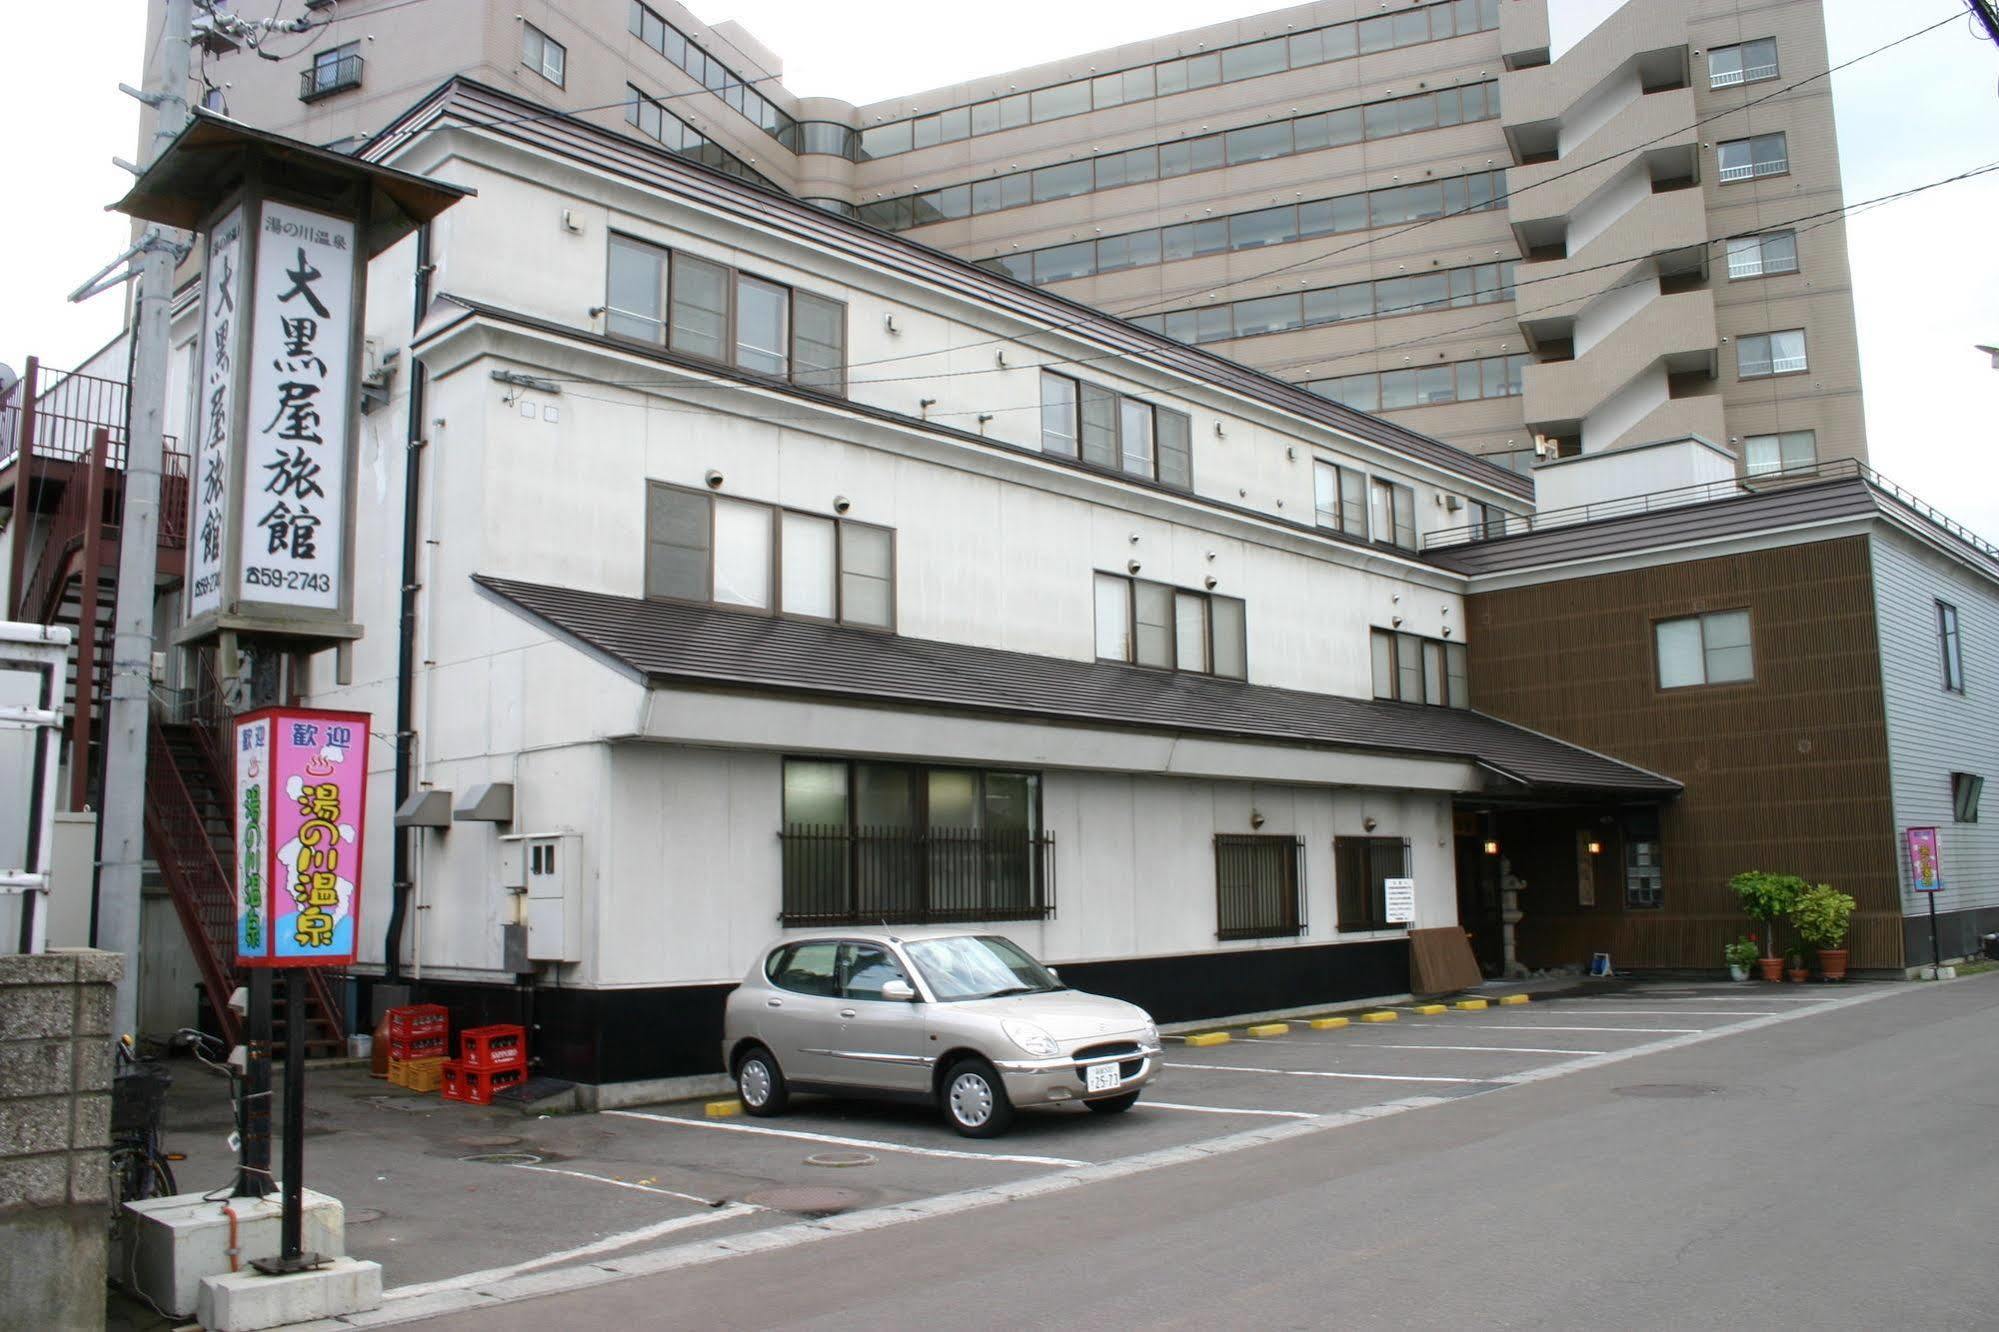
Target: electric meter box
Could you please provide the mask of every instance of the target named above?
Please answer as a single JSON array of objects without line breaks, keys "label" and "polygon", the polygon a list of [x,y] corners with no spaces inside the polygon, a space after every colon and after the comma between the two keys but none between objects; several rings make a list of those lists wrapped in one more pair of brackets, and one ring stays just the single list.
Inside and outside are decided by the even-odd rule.
[{"label": "electric meter box", "polygon": [[576,833],[511,834],[500,838],[500,886],[523,897],[527,960],[538,962],[580,962],[581,928],[581,835]]}]

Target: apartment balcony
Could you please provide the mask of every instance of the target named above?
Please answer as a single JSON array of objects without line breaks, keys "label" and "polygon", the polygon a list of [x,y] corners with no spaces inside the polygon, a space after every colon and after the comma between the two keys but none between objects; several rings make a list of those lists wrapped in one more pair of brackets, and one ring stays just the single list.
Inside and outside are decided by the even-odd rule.
[{"label": "apartment balcony", "polygon": [[1508,218],[1518,232],[1531,233],[1537,224],[1566,220],[1635,165],[1641,165],[1652,182],[1692,179],[1697,173],[1699,130],[1693,126],[1697,116],[1692,89],[1684,87],[1637,97],[1554,160],[1519,165],[1508,172]]},{"label": "apartment balcony", "polygon": [[334,59],[315,64],[301,73],[299,99],[308,103],[336,93],[361,86],[365,60],[357,54],[347,54]]},{"label": "apartment balcony", "polygon": [[[1592,415],[1617,398],[1620,412],[1634,424],[1671,399],[1669,384],[1676,375],[1713,374],[1718,337],[1712,293],[1705,289],[1653,297],[1573,360],[1528,364],[1523,374],[1523,406],[1528,427],[1552,436],[1584,434],[1586,449],[1599,445],[1588,429]],[[1657,386],[1650,403],[1632,399],[1641,379]],[[1622,425],[1610,434],[1621,438],[1630,431]]]},{"label": "apartment balcony", "polygon": [[[1537,340],[1574,319],[1585,305],[1644,269],[1653,272],[1700,271],[1706,265],[1708,221],[1701,192],[1692,189],[1651,192],[1649,188],[1636,202],[1578,248],[1559,258],[1522,261],[1515,270],[1516,297],[1521,327]],[[1608,268],[1603,265],[1631,258],[1629,266]]]}]

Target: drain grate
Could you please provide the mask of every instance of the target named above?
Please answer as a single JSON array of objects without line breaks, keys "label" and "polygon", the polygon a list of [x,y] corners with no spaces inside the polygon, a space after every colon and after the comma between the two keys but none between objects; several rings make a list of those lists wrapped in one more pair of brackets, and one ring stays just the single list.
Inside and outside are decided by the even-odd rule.
[{"label": "drain grate", "polygon": [[1613,1090],[1618,1094],[1631,1097],[1668,1099],[1695,1098],[1720,1094],[1724,1089],[1715,1085],[1691,1083],[1668,1083],[1664,1084],[1640,1084],[1618,1087]]},{"label": "drain grate", "polygon": [[775,1188],[748,1193],[742,1198],[743,1202],[770,1209],[812,1215],[829,1215],[843,1211],[863,1201],[865,1195],[855,1190],[831,1187],[800,1186]]},{"label": "drain grate", "polygon": [[540,1164],[544,1158],[534,1153],[497,1151],[469,1155],[459,1158],[463,1161],[476,1163],[512,1166],[533,1165]]}]

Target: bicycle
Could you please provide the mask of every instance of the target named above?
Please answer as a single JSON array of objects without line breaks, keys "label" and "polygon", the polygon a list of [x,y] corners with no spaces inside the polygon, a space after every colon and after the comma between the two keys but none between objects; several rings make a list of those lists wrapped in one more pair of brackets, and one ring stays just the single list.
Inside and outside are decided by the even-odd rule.
[{"label": "bicycle", "polygon": [[170,1159],[160,1139],[160,1121],[166,1093],[173,1074],[155,1058],[139,1054],[130,1035],[122,1036],[115,1048],[111,1106],[110,1153],[115,1197],[121,1203],[175,1195],[178,1191]]}]

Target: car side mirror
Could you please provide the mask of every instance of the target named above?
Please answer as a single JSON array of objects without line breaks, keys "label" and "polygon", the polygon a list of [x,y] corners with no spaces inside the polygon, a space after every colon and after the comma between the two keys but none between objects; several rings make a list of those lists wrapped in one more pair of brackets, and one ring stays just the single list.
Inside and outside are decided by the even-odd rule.
[{"label": "car side mirror", "polygon": [[915,990],[906,980],[889,980],[883,983],[880,992],[884,1000],[898,1002],[914,1002],[918,996]]},{"label": "car side mirror", "polygon": [[1060,973],[1055,967],[1046,967],[1045,969],[1051,978],[1060,981]]}]

